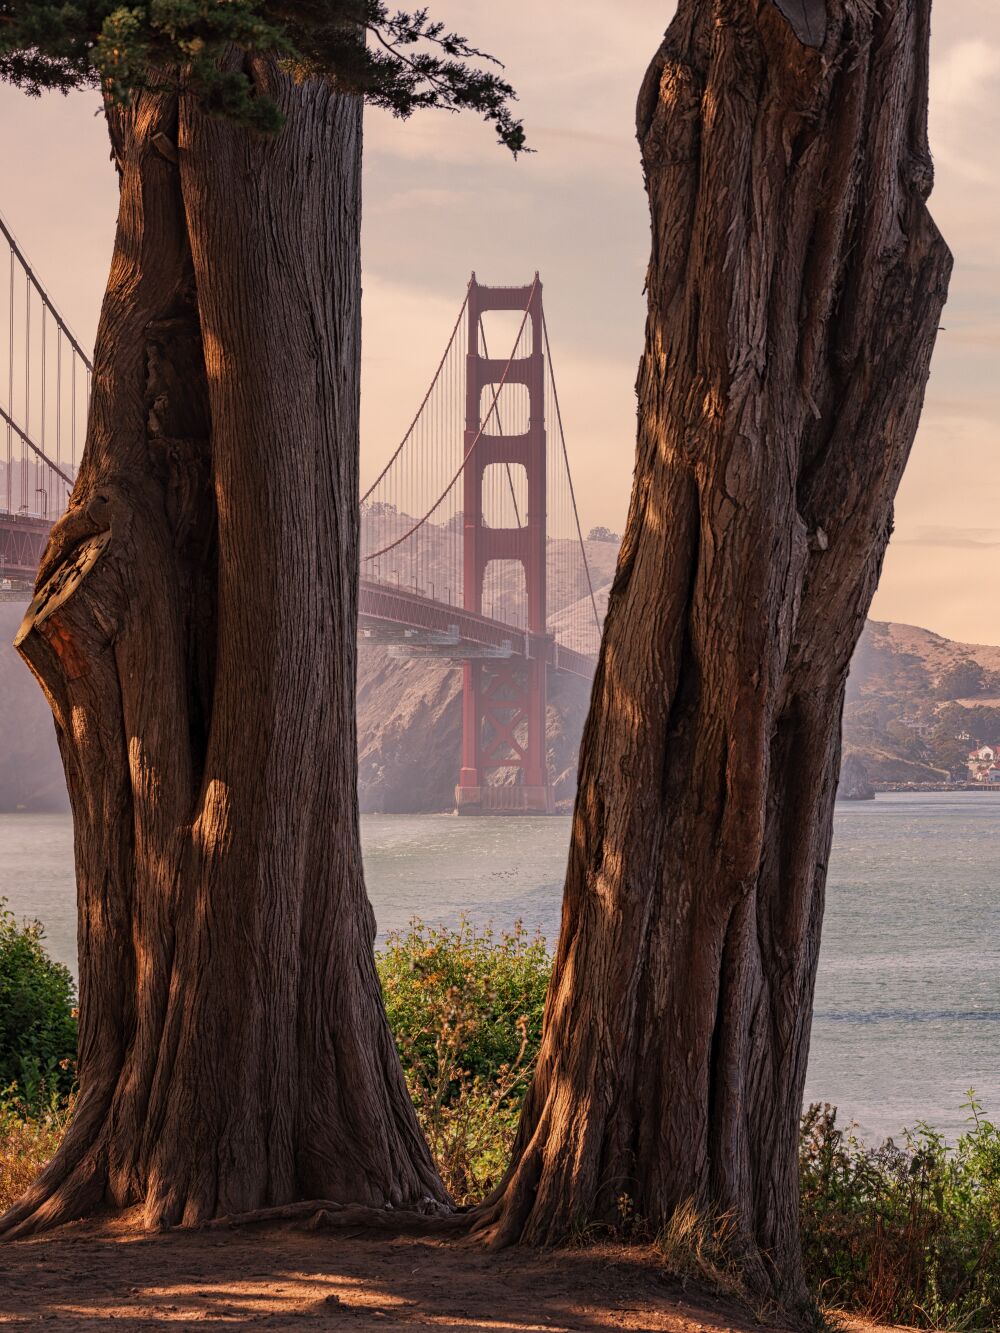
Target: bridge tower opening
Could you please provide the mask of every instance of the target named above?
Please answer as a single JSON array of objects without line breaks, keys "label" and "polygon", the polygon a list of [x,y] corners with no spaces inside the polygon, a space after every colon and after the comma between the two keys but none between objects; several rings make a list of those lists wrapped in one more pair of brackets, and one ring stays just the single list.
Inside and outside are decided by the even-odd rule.
[{"label": "bridge tower opening", "polygon": [[[484,581],[491,561],[517,561],[523,566],[526,598],[527,657],[520,659],[468,658],[463,665],[463,753],[455,804],[460,814],[550,814],[554,808],[546,754],[546,663],[552,652],[547,627],[546,574],[547,553],[547,451],[541,284],[538,277],[527,287],[488,287],[478,283],[474,273],[469,287],[462,556],[464,610],[484,615]],[[523,469],[527,479],[525,511],[520,513],[515,500],[516,525],[491,526],[485,513],[484,478],[493,465]],[[491,357],[484,345],[482,316],[493,311],[526,312],[525,333],[530,329],[530,350],[509,360]],[[488,410],[507,386],[522,385],[527,394],[527,411],[505,429],[501,414]]]}]

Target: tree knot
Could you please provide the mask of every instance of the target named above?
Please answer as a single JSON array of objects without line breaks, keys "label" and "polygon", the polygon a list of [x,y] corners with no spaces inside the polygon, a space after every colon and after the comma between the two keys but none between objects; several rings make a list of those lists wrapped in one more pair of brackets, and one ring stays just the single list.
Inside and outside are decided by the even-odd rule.
[{"label": "tree knot", "polygon": [[826,0],[771,0],[774,5],[789,23],[800,43],[814,49],[819,49],[825,44],[828,18]]}]

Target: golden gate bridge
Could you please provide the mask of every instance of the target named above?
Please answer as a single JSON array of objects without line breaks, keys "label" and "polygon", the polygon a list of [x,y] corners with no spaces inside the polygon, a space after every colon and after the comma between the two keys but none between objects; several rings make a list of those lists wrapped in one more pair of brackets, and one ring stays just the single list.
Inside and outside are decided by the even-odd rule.
[{"label": "golden gate bridge", "polygon": [[[547,679],[553,671],[591,678],[600,638],[600,622],[578,515],[538,275],[524,287],[485,287],[473,274],[442,356],[411,424],[376,478],[360,497],[362,555],[359,597],[359,642],[463,671],[463,746],[455,802],[460,813],[548,813],[554,808],[546,756]],[[27,600],[50,527],[70,498],[84,437],[92,365],[1,216],[0,234],[10,253],[0,300],[8,316],[0,338],[0,533],[0,598]]]}]

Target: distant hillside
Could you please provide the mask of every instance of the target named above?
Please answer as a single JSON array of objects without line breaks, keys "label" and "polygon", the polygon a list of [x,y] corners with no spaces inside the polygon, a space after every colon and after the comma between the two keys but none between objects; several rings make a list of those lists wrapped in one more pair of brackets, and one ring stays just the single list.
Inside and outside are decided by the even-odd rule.
[{"label": "distant hillside", "polygon": [[[445,812],[453,808],[462,744],[462,670],[445,667],[442,663],[389,657],[384,649],[362,647],[359,658],[358,689],[359,798],[362,812],[399,813]],[[589,701],[590,683],[577,677],[561,675],[550,679],[546,731],[548,763],[558,807],[568,808],[575,794],[578,749]]]},{"label": "distant hillside", "polygon": [[922,628],[887,622],[868,622],[856,652],[849,681],[844,722],[844,754],[856,753],[865,764],[873,782],[920,781],[937,782],[968,777],[965,760],[973,743],[1000,741],[1000,647],[956,642]]},{"label": "distant hillside", "polygon": [[1000,646],[969,644],[953,641],[926,629],[897,623],[868,621],[852,665],[849,694],[918,698],[933,694],[942,698],[951,690],[972,686],[972,702],[981,703],[980,695],[995,690],[1000,701]]}]

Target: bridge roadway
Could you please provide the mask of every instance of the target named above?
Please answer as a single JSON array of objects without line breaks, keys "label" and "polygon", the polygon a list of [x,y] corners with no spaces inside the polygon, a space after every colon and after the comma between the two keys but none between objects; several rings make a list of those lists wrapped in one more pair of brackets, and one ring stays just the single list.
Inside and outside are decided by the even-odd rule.
[{"label": "bridge roadway", "polygon": [[[551,636],[532,634],[525,630],[421,595],[417,592],[362,579],[359,598],[359,639],[363,643],[388,645],[391,651],[406,655],[459,661],[473,658],[542,659],[552,669],[589,679],[594,674],[595,659],[557,643]],[[0,600],[26,600],[47,539],[50,523],[46,518],[0,513]]]},{"label": "bridge roadway", "polygon": [[48,519],[37,516],[0,512],[0,585],[5,581],[33,583],[36,571],[46,544],[51,523]]},{"label": "bridge roadway", "polygon": [[594,675],[596,659],[559,644],[551,635],[538,635],[496,620],[422,596],[418,592],[361,580],[359,601],[359,633],[362,642],[390,644],[409,656],[441,657],[452,661],[481,657],[543,660],[550,668],[589,679]]}]

